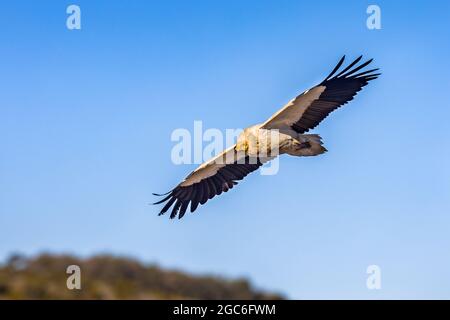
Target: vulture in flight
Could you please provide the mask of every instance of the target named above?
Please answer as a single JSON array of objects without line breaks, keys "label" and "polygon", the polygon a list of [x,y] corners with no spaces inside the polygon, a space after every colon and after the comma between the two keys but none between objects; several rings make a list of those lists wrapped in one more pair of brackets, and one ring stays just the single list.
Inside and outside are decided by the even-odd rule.
[{"label": "vulture in flight", "polygon": [[159,214],[162,215],[171,209],[170,218],[182,218],[185,214],[189,205],[191,213],[195,211],[200,204],[204,204],[210,199],[233,188],[236,184],[250,173],[258,169],[266,162],[281,154],[288,154],[294,156],[316,156],[327,151],[322,145],[321,137],[316,134],[305,134],[310,130],[314,128],[333,111],[352,100],[357,93],[372,80],[377,78],[380,74],[375,72],[380,69],[362,70],[371,63],[372,59],[358,65],[361,60],[362,55],[341,70],[345,57],[344,55],[328,76],[319,84],[305,91],[290,101],[265,122],[246,128],[239,136],[236,144],[202,164],[173,189],[165,194],[153,194],[164,198],[154,204],[165,203]]}]

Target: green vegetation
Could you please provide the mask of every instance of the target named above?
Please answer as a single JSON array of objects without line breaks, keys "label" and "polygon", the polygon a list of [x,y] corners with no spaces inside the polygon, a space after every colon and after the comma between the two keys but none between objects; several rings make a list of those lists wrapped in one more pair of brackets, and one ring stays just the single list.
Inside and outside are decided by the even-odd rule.
[{"label": "green vegetation", "polygon": [[[82,259],[67,255],[55,255],[43,254],[33,258],[29,258],[18,255],[12,255],[0,268],[0,299],[282,299],[283,297],[277,294],[271,294],[255,290],[246,279],[229,280],[213,276],[194,276],[182,272],[166,270],[154,265],[145,265],[133,259],[108,255],[99,255],[86,259]],[[81,290],[69,290],[65,284],[70,274],[66,274],[66,270],[69,265],[78,265],[81,269]]]}]

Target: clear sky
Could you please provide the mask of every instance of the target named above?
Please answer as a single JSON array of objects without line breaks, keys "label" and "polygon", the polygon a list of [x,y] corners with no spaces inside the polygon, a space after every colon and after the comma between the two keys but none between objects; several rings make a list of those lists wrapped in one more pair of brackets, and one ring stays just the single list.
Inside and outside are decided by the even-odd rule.
[{"label": "clear sky", "polygon": [[[145,261],[194,272],[249,277],[257,287],[283,292],[291,298],[450,298],[450,206],[449,3],[444,1],[228,1],[30,1],[3,2],[0,11],[0,90],[0,259],[14,252],[34,254],[44,251],[73,253],[84,256],[101,252],[130,255]],[[159,207],[150,206],[153,192],[166,192],[196,167],[171,163],[171,132],[179,127],[192,130],[194,120],[202,120],[204,128],[240,128],[263,121],[292,97],[323,79],[344,53],[351,59],[361,54],[375,59],[374,63],[384,74],[363,90],[356,99],[327,118],[314,132],[321,133],[329,153],[315,158],[281,158],[279,174],[272,176],[250,175],[235,189],[208,202],[195,213],[175,222],[157,215]],[[375,3],[381,7],[382,30],[369,30],[366,26],[366,6]],[[366,267],[378,264],[382,273],[382,290],[366,289]],[[81,30],[66,29],[66,7],[77,3],[81,9]]]}]

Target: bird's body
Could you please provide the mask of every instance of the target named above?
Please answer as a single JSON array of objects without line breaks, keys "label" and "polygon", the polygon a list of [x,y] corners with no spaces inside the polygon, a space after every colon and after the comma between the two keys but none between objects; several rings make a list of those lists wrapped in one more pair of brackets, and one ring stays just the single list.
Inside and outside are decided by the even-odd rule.
[{"label": "bird's body", "polygon": [[311,156],[320,154],[326,151],[322,144],[320,136],[315,134],[300,134],[292,130],[263,129],[263,124],[258,124],[247,128],[239,135],[235,149],[235,150],[244,152],[251,157],[255,158],[264,155],[271,157],[283,154],[287,154],[295,156]]},{"label": "bird's body", "polygon": [[155,204],[167,202],[159,214],[164,214],[173,205],[170,217],[183,217],[189,204],[191,212],[195,211],[199,204],[203,204],[209,199],[229,190],[248,174],[256,170],[264,163],[282,154],[287,154],[293,156],[315,156],[323,153],[327,150],[322,146],[321,136],[314,134],[305,134],[316,126],[334,110],[350,101],[369,81],[377,78],[379,74],[373,72],[379,69],[374,69],[356,73],[369,64],[372,59],[356,67],[354,67],[363,57],[358,58],[336,75],[344,60],[344,56],[327,78],[318,85],[304,92],[292,100],[265,122],[246,128],[239,136],[236,144],[210,160],[201,165],[189,175],[176,187],[164,195],[159,196],[166,196]]}]

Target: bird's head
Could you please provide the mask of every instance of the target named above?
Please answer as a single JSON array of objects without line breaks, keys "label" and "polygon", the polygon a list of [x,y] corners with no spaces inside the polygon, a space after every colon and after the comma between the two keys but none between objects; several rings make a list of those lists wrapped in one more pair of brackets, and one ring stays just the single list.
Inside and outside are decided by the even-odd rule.
[{"label": "bird's head", "polygon": [[238,151],[242,151],[247,152],[249,148],[248,143],[247,141],[242,141],[244,142],[238,142],[236,145],[235,149]]},{"label": "bird's head", "polygon": [[248,151],[249,147],[246,131],[244,130],[238,137],[235,149],[237,150],[235,151],[244,151],[244,152]]}]

